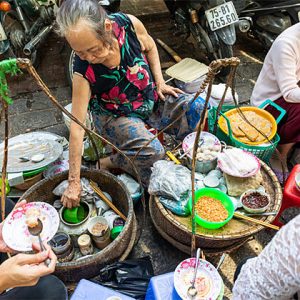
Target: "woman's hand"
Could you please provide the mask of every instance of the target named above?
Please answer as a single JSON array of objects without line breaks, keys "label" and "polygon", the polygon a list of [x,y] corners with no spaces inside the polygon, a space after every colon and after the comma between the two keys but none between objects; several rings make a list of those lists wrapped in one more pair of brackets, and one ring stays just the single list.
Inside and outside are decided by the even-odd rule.
[{"label": "woman's hand", "polygon": [[[32,286],[36,285],[40,278],[46,275],[48,275],[54,272],[57,259],[55,255],[49,246],[50,245],[44,244],[47,250],[36,254],[18,254],[10,258],[3,262],[0,266],[0,273],[2,274],[0,277],[0,292],[2,292],[9,288],[19,287],[24,286]],[[43,262],[49,257],[51,261],[48,267]]]},{"label": "woman's hand", "polygon": [[68,208],[76,207],[79,206],[80,201],[81,189],[81,184],[79,180],[79,182],[71,181],[62,196],[61,201],[64,206]]},{"label": "woman's hand", "polygon": [[[8,247],[5,243],[3,239],[2,230],[3,226],[3,222],[1,223],[0,224],[0,252],[6,252],[11,253],[14,251]],[[26,200],[23,200],[19,202],[15,205],[14,210],[25,205],[26,204]]]},{"label": "woman's hand", "polygon": [[159,97],[161,100],[165,100],[165,96],[163,95],[171,95],[177,98],[178,97],[178,93],[184,93],[183,91],[179,89],[166,84],[163,80],[162,82],[157,82],[156,84],[157,88],[157,92]]}]

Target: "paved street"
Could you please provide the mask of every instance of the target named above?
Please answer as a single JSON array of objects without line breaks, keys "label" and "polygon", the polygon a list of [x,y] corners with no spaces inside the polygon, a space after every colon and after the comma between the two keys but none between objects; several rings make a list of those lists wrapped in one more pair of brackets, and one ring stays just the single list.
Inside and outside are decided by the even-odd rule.
[{"label": "paved street", "polygon": [[[26,132],[37,130],[44,130],[54,132],[67,137],[68,133],[61,114],[51,103],[26,73],[19,77],[10,79],[10,88],[15,103],[9,107],[10,137]],[[184,41],[173,35],[173,29],[169,21],[167,10],[159,0],[153,1],[154,11],[141,12],[141,6],[137,6],[137,1],[126,0],[123,5],[123,11],[137,14],[143,20],[150,34],[155,38],[159,38],[178,52],[181,57],[192,57],[198,59],[202,59],[201,53],[194,47],[191,41]],[[61,104],[65,105],[70,102],[70,90],[65,76],[66,48],[63,41],[52,34],[41,48],[42,58],[37,70]],[[142,236],[138,244],[132,252],[131,257],[138,257],[147,254],[151,256],[156,274],[173,271],[179,262],[188,256],[174,248],[161,237],[154,229],[148,214]],[[243,36],[239,36],[235,49],[235,53],[241,60],[236,80],[237,91],[242,102],[248,101],[256,79],[260,71],[265,53],[259,44]],[[236,265],[242,258],[255,255],[269,242],[273,235],[272,231],[264,230],[253,239],[227,258],[221,269],[221,274],[226,285],[225,296],[230,297],[234,270]],[[164,66],[174,63],[167,53],[158,46],[162,64]],[[219,257],[208,257],[213,263],[217,262]],[[3,125],[0,129],[0,139],[3,139]],[[141,208],[137,207],[138,215],[141,216]],[[293,211],[288,214],[289,218],[297,212]]]}]

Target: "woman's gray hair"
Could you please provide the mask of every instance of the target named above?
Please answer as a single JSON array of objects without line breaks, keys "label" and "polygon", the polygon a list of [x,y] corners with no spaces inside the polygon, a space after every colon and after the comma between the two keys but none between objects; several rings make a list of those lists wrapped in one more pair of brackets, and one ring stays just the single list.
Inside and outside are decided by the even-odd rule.
[{"label": "woman's gray hair", "polygon": [[69,30],[75,26],[81,20],[85,21],[87,25],[94,29],[97,34],[99,39],[103,40],[105,42],[110,42],[106,31],[105,30],[105,19],[107,18],[107,14],[105,10],[101,6],[98,2],[98,0],[64,0],[57,13],[56,21],[57,25],[56,31],[60,36],[65,37]]}]

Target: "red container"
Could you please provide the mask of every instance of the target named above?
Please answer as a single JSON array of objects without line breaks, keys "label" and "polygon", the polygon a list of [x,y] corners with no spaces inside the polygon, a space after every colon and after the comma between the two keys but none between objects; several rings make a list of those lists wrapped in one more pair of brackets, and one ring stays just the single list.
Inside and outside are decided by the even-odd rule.
[{"label": "red container", "polygon": [[290,207],[300,207],[300,192],[297,188],[295,178],[298,172],[299,174],[300,172],[300,164],[296,164],[298,165],[295,165],[290,174],[286,182],[284,187],[282,204],[279,212],[276,218],[273,223],[275,225],[280,226],[284,225],[279,221],[279,218],[284,210]]}]

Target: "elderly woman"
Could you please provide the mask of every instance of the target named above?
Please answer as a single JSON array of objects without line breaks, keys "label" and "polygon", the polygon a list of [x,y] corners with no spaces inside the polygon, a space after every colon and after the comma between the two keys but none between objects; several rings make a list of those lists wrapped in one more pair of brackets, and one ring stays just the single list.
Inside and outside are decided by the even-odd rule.
[{"label": "elderly woman", "polygon": [[[98,4],[97,0],[65,0],[59,10],[57,16],[58,31],[68,42],[76,54],[74,69],[72,104],[72,114],[81,121],[85,121],[87,110],[91,111],[97,131],[124,152],[131,160],[140,148],[154,137],[144,125],[161,129],[167,125],[185,110],[189,111],[167,132],[181,138],[195,129],[200,112],[200,107],[196,101],[190,106],[191,95],[184,95],[179,89],[166,85],[162,75],[157,47],[141,22],[133,16],[120,13],[108,15]],[[68,207],[78,206],[81,188],[80,183],[80,171],[82,147],[84,132],[81,127],[73,122],[70,129],[70,156],[69,185],[62,198],[63,204]],[[164,157],[164,147],[155,139],[140,152],[135,161],[136,166],[144,185],[148,184],[152,166],[154,162]],[[130,165],[122,155],[114,154],[99,161],[104,169],[119,168],[134,175]]]},{"label": "elderly woman", "polygon": [[[287,164],[287,158],[290,151],[294,145],[300,142],[300,89],[299,85],[300,75],[300,24],[296,24],[283,32],[275,41],[265,59],[264,64],[255,86],[251,99],[253,105],[258,106],[269,98],[281,107],[286,110],[286,117],[279,123],[278,130],[281,140],[278,149],[282,156],[284,161],[285,173],[288,173]],[[271,161],[272,167],[281,181],[284,175],[281,171],[281,165],[279,160],[274,159]],[[273,107],[269,106],[265,109],[276,117],[278,113]]]}]

